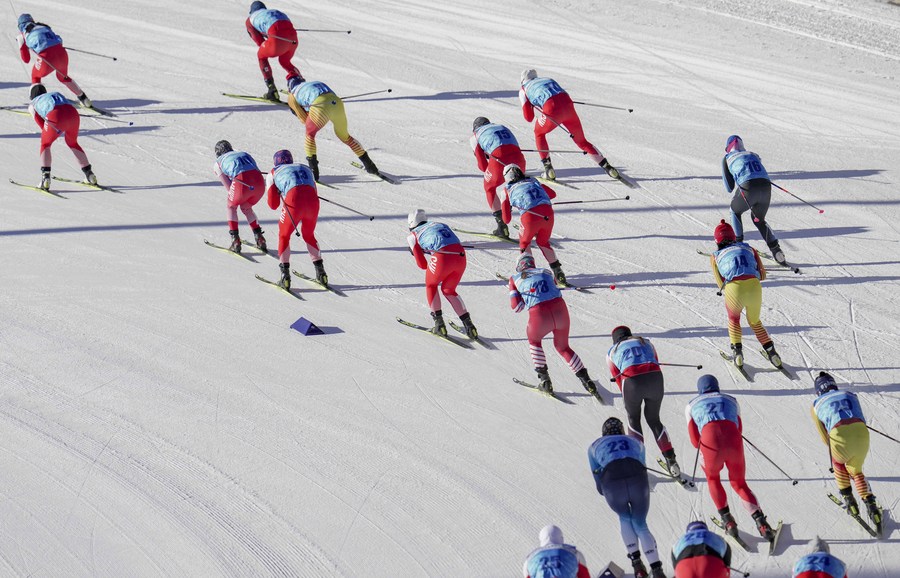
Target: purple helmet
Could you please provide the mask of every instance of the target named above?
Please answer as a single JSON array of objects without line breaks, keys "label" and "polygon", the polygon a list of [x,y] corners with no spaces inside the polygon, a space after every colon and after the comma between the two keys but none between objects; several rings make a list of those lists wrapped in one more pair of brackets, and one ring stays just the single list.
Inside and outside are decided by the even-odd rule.
[{"label": "purple helmet", "polygon": [[273,160],[275,167],[287,164],[291,164],[294,162],[292,155],[290,151],[286,149],[283,149],[276,152]]}]

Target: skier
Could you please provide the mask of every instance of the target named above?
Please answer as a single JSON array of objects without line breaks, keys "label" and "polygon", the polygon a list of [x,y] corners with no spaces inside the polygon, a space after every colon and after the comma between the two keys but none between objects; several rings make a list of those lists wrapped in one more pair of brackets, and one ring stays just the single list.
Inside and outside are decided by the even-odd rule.
[{"label": "skier", "polygon": [[40,158],[41,164],[41,180],[39,188],[49,191],[51,180],[51,146],[60,135],[64,135],[65,144],[71,149],[85,176],[85,182],[94,185],[98,183],[86,154],[77,141],[80,124],[80,118],[76,109],[63,95],[57,92],[48,92],[42,83],[31,86],[31,101],[28,110],[36,123],[41,129]]},{"label": "skier", "polygon": [[537,269],[532,255],[523,252],[519,258],[516,267],[517,273],[509,278],[510,306],[517,313],[527,308],[529,312],[529,318],[526,330],[533,364],[539,379],[539,390],[552,394],[553,390],[542,344],[543,337],[552,331],[554,347],[567,363],[589,393],[596,396],[597,390],[579,356],[569,346],[568,339],[570,324],[569,313],[561,292],[555,285],[553,273],[545,269]]},{"label": "skier", "polygon": [[260,69],[267,87],[267,93],[262,97],[274,101],[280,101],[278,91],[274,83],[273,75],[268,59],[277,57],[279,63],[286,72],[288,78],[301,75],[299,69],[292,64],[291,60],[297,48],[297,35],[293,25],[288,17],[281,11],[267,8],[263,2],[257,0],[251,3],[248,17],[245,24],[248,34],[258,47],[257,56]]},{"label": "skier", "polygon": [[678,541],[672,551],[672,560],[675,571],[675,578],[726,578],[730,577],[731,549],[724,539],[709,530],[706,524],[701,521],[695,521],[688,524],[686,532]]},{"label": "skier", "polygon": [[539,534],[540,546],[531,552],[527,557],[523,566],[523,574],[525,578],[591,578],[591,574],[587,567],[583,554],[574,546],[564,543],[563,535],[561,529],[554,525],[548,525],[543,528]]},{"label": "skier", "polygon": [[847,578],[846,566],[840,559],[830,554],[829,548],[826,542],[817,536],[814,540],[810,541],[811,552],[798,560],[793,567],[792,578]]},{"label": "skier", "polygon": [[511,208],[517,208],[523,225],[519,237],[519,248],[522,253],[531,253],[531,243],[534,239],[551,267],[558,286],[565,286],[567,283],[565,275],[553,249],[549,243],[554,223],[554,212],[550,201],[557,196],[552,189],[533,178],[526,177],[519,166],[511,163],[506,166],[503,171],[505,182],[506,197],[501,204],[503,223],[508,224],[511,220]]},{"label": "skier", "polygon": [[23,62],[29,63],[31,57],[30,50],[36,54],[36,59],[31,72],[31,80],[32,84],[40,83],[42,78],[54,72],[58,80],[70,90],[79,100],[84,107],[91,107],[92,103],[82,89],[68,75],[68,54],[63,45],[62,40],[47,24],[35,22],[30,14],[24,13],[18,17],[18,29],[20,33],[16,38],[20,52],[20,56]]},{"label": "skier", "polygon": [[556,177],[549,154],[549,147],[546,135],[559,126],[569,134],[577,146],[583,151],[611,177],[616,179],[620,177],[619,173],[598,150],[585,138],[581,122],[570,96],[555,80],[545,77],[538,77],[534,68],[522,71],[519,95],[524,119],[530,123],[535,119],[535,110],[541,113],[534,125],[535,142],[544,168],[542,177],[554,181]]},{"label": "skier", "polygon": [[[447,330],[442,316],[441,301],[438,288],[451,305],[462,323],[467,336],[472,339],[477,339],[478,333],[462,300],[457,293],[456,289],[466,268],[467,261],[464,249],[454,232],[445,224],[428,220],[424,210],[418,209],[408,215],[409,234],[407,240],[411,251],[419,268],[427,271],[425,278],[426,296],[434,322],[433,333],[446,336]],[[430,259],[426,259],[426,254],[430,255]]]},{"label": "skier", "polygon": [[698,396],[689,402],[685,411],[691,443],[703,456],[703,469],[706,475],[710,494],[723,523],[725,531],[735,538],[739,537],[737,523],[728,506],[727,495],[720,478],[722,468],[727,467],[730,484],[752,517],[761,536],[772,543],[776,534],[769,524],[755,496],[747,484],[745,474],[746,469],[742,433],[742,423],[739,406],[735,398],[729,395],[720,393],[718,379],[708,374],[700,377],[697,382]]},{"label": "skier", "polygon": [[254,235],[256,247],[267,253],[267,245],[253,207],[262,197],[265,192],[265,181],[254,160],[247,152],[234,152],[229,140],[221,140],[216,143],[214,151],[216,156],[214,172],[228,192],[227,206],[229,232],[232,239],[230,250],[237,253],[241,253],[241,240],[239,235],[237,209],[240,208],[247,220]]},{"label": "skier", "polygon": [[866,505],[869,516],[880,532],[882,520],[881,512],[879,507],[862,470],[869,448],[869,433],[858,397],[854,393],[839,390],[833,377],[824,371],[816,377],[814,384],[817,397],[812,406],[812,415],[823,442],[828,445],[836,482],[848,513],[855,516],[859,516],[859,508],[850,483],[852,479],[859,495]]},{"label": "skier", "polygon": [[501,202],[496,193],[497,187],[503,183],[503,167],[509,164],[516,164],[524,172],[526,168],[526,162],[517,140],[510,129],[500,124],[493,124],[485,117],[477,117],[473,123],[473,135],[470,140],[477,163],[478,169],[484,173],[484,188],[488,205],[492,211],[497,224],[493,234],[500,237],[509,238],[509,230],[502,217]]},{"label": "skier", "polygon": [[606,500],[610,507],[619,517],[621,534],[634,570],[635,578],[648,578],[647,570],[641,558],[639,541],[649,562],[653,578],[665,578],[654,537],[647,526],[647,515],[649,511],[649,481],[645,463],[645,448],[636,438],[625,435],[623,423],[617,418],[611,417],[605,421],[602,427],[602,437],[594,441],[588,451],[589,462],[597,490]]},{"label": "skier", "polygon": [[742,333],[740,320],[742,311],[746,310],[747,321],[761,344],[768,359],[775,367],[782,368],[782,362],[769,335],[760,320],[762,293],[760,281],[766,279],[766,271],[756,250],[745,243],[737,241],[734,230],[723,218],[714,231],[714,238],[718,248],[710,258],[713,271],[720,293],[724,293],[733,363],[740,368],[743,364]]},{"label": "skier", "polygon": [[740,136],[732,135],[727,138],[725,149],[726,153],[722,160],[722,175],[726,192],[733,194],[730,206],[731,210],[731,220],[739,242],[743,241],[744,235],[741,215],[749,209],[755,225],[770,249],[775,260],[782,265],[786,265],[784,254],[774,233],[765,220],[771,198],[771,181],[757,154],[746,150]]},{"label": "skier", "polygon": [[641,421],[641,406],[643,405],[645,418],[653,433],[657,444],[665,459],[669,472],[676,477],[680,477],[681,471],[676,459],[676,455],[667,431],[660,418],[660,411],[664,394],[664,378],[660,368],[656,351],[648,339],[633,335],[628,326],[618,326],[611,333],[613,344],[607,352],[607,362],[612,375],[622,392],[625,408],[627,413],[629,434],[644,442]]},{"label": "skier", "polygon": [[319,199],[312,171],[306,165],[293,163],[293,158],[289,150],[278,150],[274,156],[274,168],[267,174],[266,185],[268,205],[272,210],[276,210],[283,198],[283,206],[279,226],[279,240],[278,253],[282,277],[279,284],[286,289],[290,289],[290,234],[295,233],[298,225],[316,272],[316,280],[322,285],[327,287],[328,279],[315,235],[315,230],[319,209]]},{"label": "skier", "polygon": [[298,118],[305,126],[305,151],[307,160],[317,182],[319,178],[319,171],[315,138],[318,131],[332,121],[335,134],[341,141],[348,146],[359,159],[368,173],[376,175],[380,174],[378,169],[360,143],[349,134],[343,102],[325,83],[317,81],[307,81],[300,76],[290,76],[287,81],[291,94],[288,101],[289,106]]}]

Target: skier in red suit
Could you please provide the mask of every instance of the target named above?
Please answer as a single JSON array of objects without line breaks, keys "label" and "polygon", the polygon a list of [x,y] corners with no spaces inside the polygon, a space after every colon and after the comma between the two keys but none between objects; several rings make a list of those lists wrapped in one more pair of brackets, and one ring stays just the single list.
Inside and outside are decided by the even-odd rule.
[{"label": "skier in red suit", "polygon": [[279,63],[286,72],[286,78],[294,76],[302,78],[301,71],[290,62],[298,46],[296,30],[288,17],[281,11],[266,8],[264,3],[257,0],[250,5],[250,14],[245,23],[247,31],[251,38],[259,48],[257,54],[260,69],[262,73],[268,90],[264,98],[275,101],[280,100],[268,59],[277,57]]},{"label": "skier in red suit", "polygon": [[473,123],[473,135],[470,142],[473,149],[479,170],[484,173],[484,186],[487,202],[497,223],[497,228],[492,233],[497,236],[509,238],[509,230],[502,217],[501,202],[496,193],[497,187],[503,184],[503,169],[510,164],[516,164],[524,172],[526,168],[526,162],[518,143],[511,130],[501,124],[492,124],[486,117],[477,117]]},{"label": "skier in red suit", "polygon": [[40,83],[42,78],[55,72],[58,80],[77,96],[82,105],[88,107],[92,106],[92,102],[83,91],[68,74],[68,54],[63,45],[62,39],[46,24],[34,21],[30,14],[21,14],[18,19],[18,28],[20,33],[17,37],[21,60],[29,64],[32,50],[37,56],[31,72],[31,80],[32,84]]},{"label": "skier in red suit", "polygon": [[64,140],[75,156],[85,175],[85,182],[96,185],[97,179],[88,160],[85,152],[77,141],[80,125],[80,118],[76,109],[58,92],[48,92],[42,84],[35,84],[31,89],[31,103],[28,108],[35,122],[41,129],[40,155],[41,163],[41,180],[40,189],[49,190],[51,178],[51,146],[59,136],[64,135]]}]

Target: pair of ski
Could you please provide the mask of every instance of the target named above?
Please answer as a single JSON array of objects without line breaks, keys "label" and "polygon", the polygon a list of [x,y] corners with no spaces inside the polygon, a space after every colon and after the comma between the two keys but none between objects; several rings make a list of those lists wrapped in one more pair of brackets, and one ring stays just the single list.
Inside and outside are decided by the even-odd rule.
[{"label": "pair of ski", "polygon": [[874,528],[861,517],[860,514],[854,515],[847,510],[844,504],[839,498],[828,492],[828,498],[846,512],[853,519],[871,536],[877,539],[883,538],[883,530],[884,518],[883,510],[879,507],[879,512],[881,519],[879,523]]},{"label": "pair of ski", "polygon": [[678,483],[682,487],[689,491],[695,488],[695,483],[689,480],[681,472],[677,476],[672,473],[668,465],[664,460],[657,458],[657,463],[669,477]]},{"label": "pair of ski", "polygon": [[[124,192],[114,188],[100,185],[96,185],[83,181],[53,176],[52,179],[56,181],[78,184],[92,189],[124,194]],[[12,179],[8,179],[10,183],[20,187],[36,191],[55,198],[64,199],[68,199],[55,191],[18,182]]]},{"label": "pair of ski", "polygon": [[[586,288],[580,287],[572,284],[567,281],[563,284],[561,284],[555,279],[555,284],[557,288],[561,290],[568,289],[575,290],[583,293],[587,293],[588,291]],[[505,283],[509,281],[509,277],[507,277],[498,272],[494,272],[497,278]]]},{"label": "pair of ski", "polygon": [[[618,177],[610,177],[619,182],[632,189],[637,189],[638,187],[637,183],[617,168]],[[539,181],[550,186],[559,185],[572,189],[579,190],[576,186],[555,179],[551,179],[541,176],[534,177]]]},{"label": "pair of ski", "polygon": [[[750,553],[755,553],[741,536],[739,531],[735,534],[728,533],[725,529],[724,523],[718,517],[711,517],[713,524],[722,530],[726,537],[746,551]],[[775,526],[773,539],[769,541],[768,556],[774,555],[783,527],[783,523],[780,519]]]},{"label": "pair of ski", "polygon": [[[768,267],[767,270],[774,271],[789,270],[796,274],[801,274],[799,267],[794,266],[786,262],[782,263],[776,260],[774,256],[764,251],[757,251],[760,256],[765,259],[775,263],[779,266],[775,267]],[[697,248],[697,253],[707,257],[711,257],[712,253]]]},{"label": "pair of ski", "polygon": [[[558,395],[554,392],[542,390],[539,386],[513,377],[513,382],[543,395],[557,400],[570,405],[574,405],[575,403]],[[599,389],[594,382],[594,392],[587,392],[602,405],[608,405],[606,401],[601,394]]]},{"label": "pair of ski", "polygon": [[454,336],[435,333],[431,328],[407,321],[397,316],[396,320],[403,325],[423,332],[450,343],[469,350],[474,349],[470,343],[476,342],[488,349],[495,348],[479,337],[473,339],[468,336],[464,328],[451,321],[448,323],[452,328],[466,337],[465,340]]},{"label": "pair of ski", "polygon": [[[733,358],[724,351],[720,349],[718,351],[724,360],[739,373],[749,382],[753,383],[753,379],[744,367],[735,364]],[[789,370],[785,368],[782,362],[781,366],[776,365],[769,360],[768,355],[762,350],[757,350],[761,355],[772,364],[772,366],[792,381],[797,380],[796,376],[792,374]]]}]

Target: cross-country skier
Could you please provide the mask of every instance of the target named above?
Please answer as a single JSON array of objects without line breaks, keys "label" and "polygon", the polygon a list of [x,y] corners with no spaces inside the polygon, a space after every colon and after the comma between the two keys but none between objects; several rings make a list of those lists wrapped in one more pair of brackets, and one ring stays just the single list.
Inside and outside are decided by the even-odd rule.
[{"label": "cross-country skier", "polygon": [[575,546],[564,543],[563,535],[561,529],[554,525],[548,525],[542,529],[539,536],[540,546],[531,552],[527,557],[523,566],[523,574],[525,578],[592,578],[583,555]]},{"label": "cross-country skier", "polygon": [[16,36],[22,61],[26,63],[30,62],[31,55],[29,51],[33,51],[37,56],[31,72],[31,80],[32,84],[40,83],[42,78],[54,72],[58,80],[77,96],[82,105],[86,107],[92,106],[92,102],[83,91],[68,74],[68,54],[63,45],[62,40],[47,24],[35,22],[30,14],[25,13],[20,15],[18,19],[18,27],[20,34]]},{"label": "cross-country skier", "polygon": [[41,177],[40,188],[50,190],[52,157],[51,152],[51,145],[60,135],[64,135],[65,142],[76,158],[85,176],[85,182],[96,185],[97,180],[86,154],[77,141],[80,124],[80,118],[76,108],[61,94],[57,92],[48,92],[42,84],[36,84],[31,87],[31,101],[28,110],[36,123],[41,129],[40,158],[41,166]]},{"label": "cross-country skier", "polygon": [[520,253],[531,252],[530,246],[533,239],[552,268],[557,285],[566,286],[566,277],[550,243],[554,222],[554,211],[550,200],[557,196],[552,189],[533,178],[526,177],[520,167],[515,164],[508,164],[503,171],[506,195],[501,204],[503,222],[507,224],[511,221],[511,209],[515,208],[519,212],[522,226],[519,236]]},{"label": "cross-country skier", "polygon": [[606,500],[611,509],[619,516],[621,534],[634,570],[635,578],[648,578],[647,570],[641,558],[640,544],[649,562],[653,578],[665,578],[655,539],[647,526],[647,515],[649,511],[649,481],[645,463],[645,448],[636,438],[625,435],[623,423],[617,418],[611,417],[605,421],[602,427],[602,437],[594,441],[588,451],[589,462],[597,490]]},{"label": "cross-country skier", "polygon": [[858,397],[854,393],[839,390],[833,376],[823,371],[816,377],[814,385],[817,397],[812,406],[812,415],[823,442],[828,445],[836,482],[848,513],[855,515],[859,515],[859,506],[853,495],[851,479],[856,487],[858,494],[866,505],[870,519],[880,529],[882,518],[880,509],[862,470],[869,448],[869,433]]},{"label": "cross-country skier", "polygon": [[577,146],[583,151],[611,177],[618,179],[619,173],[598,150],[585,138],[581,122],[570,96],[555,80],[545,77],[538,77],[534,68],[522,71],[519,95],[524,119],[530,123],[535,119],[535,109],[539,114],[534,125],[535,142],[544,168],[543,177],[554,181],[556,177],[550,157],[548,141],[546,135],[559,126],[569,133]]},{"label": "cross-country skier", "polygon": [[214,151],[216,156],[214,172],[228,192],[227,203],[229,233],[232,239],[230,250],[237,253],[241,253],[241,240],[239,234],[237,211],[239,207],[246,218],[253,233],[257,247],[263,251],[267,252],[267,245],[253,207],[263,196],[266,188],[264,179],[254,159],[248,153],[234,151],[229,141],[221,140],[216,143]]},{"label": "cross-country skier", "polygon": [[278,150],[274,156],[274,168],[266,175],[266,185],[268,206],[275,211],[283,201],[279,227],[279,239],[278,252],[281,274],[280,285],[286,289],[290,289],[290,244],[291,234],[296,232],[298,226],[315,269],[317,281],[325,287],[329,283],[315,234],[315,229],[319,211],[319,199],[312,171],[305,165],[293,162],[293,158],[289,150]]},{"label": "cross-country skier", "polygon": [[675,578],[729,578],[732,551],[730,547],[723,538],[709,530],[703,521],[695,521],[688,524],[686,532],[675,545],[672,552],[672,562],[675,569]]},{"label": "cross-country skier", "polygon": [[773,342],[760,320],[760,314],[762,299],[762,289],[760,281],[766,279],[766,271],[756,250],[745,243],[737,241],[734,230],[723,218],[714,231],[714,238],[718,248],[712,255],[710,259],[717,286],[724,295],[730,341],[734,364],[739,367],[743,366],[742,332],[740,320],[742,311],[746,310],[746,318],[758,340],[762,344],[765,354],[773,365],[780,368],[782,364]]},{"label": "cross-country skier", "polygon": [[539,389],[549,393],[553,391],[542,343],[543,337],[552,332],[554,347],[567,363],[589,393],[595,396],[597,390],[580,358],[570,347],[568,341],[570,325],[569,313],[561,292],[556,286],[554,276],[549,270],[536,268],[533,256],[524,252],[519,258],[516,267],[517,273],[509,278],[510,306],[517,313],[527,308],[529,313],[529,318],[526,330],[533,364],[539,379]]},{"label": "cross-country skier", "polygon": [[473,134],[470,141],[477,163],[478,169],[484,173],[484,186],[487,202],[497,223],[497,228],[493,231],[493,235],[509,238],[508,228],[502,217],[501,202],[496,192],[497,187],[503,183],[503,168],[510,164],[516,164],[524,172],[526,168],[526,162],[517,140],[510,129],[500,124],[493,124],[485,117],[477,117],[473,123]]},{"label": "cross-country skier", "polygon": [[723,467],[727,467],[730,484],[752,517],[761,536],[771,542],[776,534],[769,524],[755,496],[747,484],[745,475],[746,471],[742,433],[742,423],[739,406],[735,398],[720,392],[718,381],[713,375],[700,376],[697,383],[698,395],[688,403],[685,411],[691,444],[703,454],[703,469],[706,475],[710,494],[723,523],[725,531],[735,537],[739,536],[737,523],[728,505],[726,492],[721,481],[720,474]]},{"label": "cross-country skier", "polygon": [[811,552],[798,560],[793,567],[792,578],[848,578],[845,564],[838,558],[830,554],[828,544],[818,536],[810,542]]},{"label": "cross-country skier", "polygon": [[287,79],[291,94],[288,101],[289,106],[298,118],[305,126],[305,151],[307,160],[317,182],[319,178],[319,171],[315,138],[318,131],[331,122],[336,136],[354,152],[368,173],[376,175],[380,174],[376,166],[360,143],[349,134],[347,119],[344,109],[343,101],[324,83],[319,81],[307,81],[299,76],[292,76]]},{"label": "cross-country skier", "polygon": [[613,343],[607,354],[607,361],[611,374],[620,388],[627,414],[629,434],[644,442],[641,421],[641,408],[643,404],[645,418],[652,431],[657,444],[665,459],[670,473],[674,476],[680,476],[681,471],[676,459],[676,455],[667,431],[660,418],[660,411],[664,394],[664,378],[660,368],[656,351],[649,339],[633,335],[630,328],[626,326],[620,326],[613,329],[611,335]]},{"label": "cross-country skier", "polygon": [[251,3],[248,17],[245,24],[248,34],[258,47],[257,55],[259,66],[267,88],[267,93],[262,97],[274,101],[280,100],[268,59],[277,58],[280,65],[287,72],[286,77],[299,76],[301,71],[290,62],[298,46],[296,30],[288,17],[281,11],[267,8],[263,2],[257,0]]},{"label": "cross-country skier", "polygon": [[745,150],[741,136],[732,135],[727,138],[725,149],[726,153],[722,160],[722,175],[726,192],[733,194],[730,206],[731,210],[731,220],[739,242],[743,241],[744,235],[741,215],[749,210],[754,223],[770,249],[775,260],[781,264],[786,265],[784,254],[774,233],[765,220],[771,199],[771,182],[758,154]]},{"label": "cross-country skier", "polygon": [[435,221],[429,221],[424,210],[418,209],[408,215],[409,234],[407,240],[411,251],[419,268],[426,271],[425,282],[426,296],[435,325],[432,329],[433,333],[446,336],[447,330],[443,319],[441,301],[437,287],[451,305],[462,323],[467,335],[472,339],[477,339],[478,333],[464,304],[456,289],[466,268],[467,261],[465,251],[455,233],[445,224]]}]

